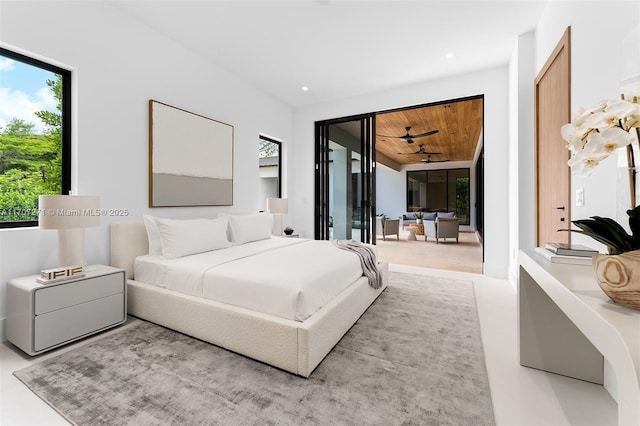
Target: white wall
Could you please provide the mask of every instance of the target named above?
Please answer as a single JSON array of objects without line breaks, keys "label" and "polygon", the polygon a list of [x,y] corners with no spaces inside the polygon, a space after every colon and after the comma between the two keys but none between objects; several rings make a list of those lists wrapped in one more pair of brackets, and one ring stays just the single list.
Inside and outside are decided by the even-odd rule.
[{"label": "white wall", "polygon": [[506,66],[432,81],[336,102],[310,106],[296,110],[294,114],[294,130],[293,137],[296,142],[293,152],[294,159],[291,172],[296,178],[290,197],[296,227],[304,236],[313,237],[314,203],[314,122],[327,119],[457,98],[484,94],[484,108],[485,166],[486,170],[485,183],[485,274],[497,277],[506,277],[508,264],[508,216],[508,70]]},{"label": "white wall", "polygon": [[406,209],[406,171],[400,172],[378,163],[376,167],[376,210],[377,214],[384,214],[389,218],[393,219],[401,217]]},{"label": "white wall", "polygon": [[[291,108],[249,85],[215,65],[208,62],[123,15],[117,8],[101,2],[29,2],[1,2],[0,26],[3,47],[22,49],[44,59],[50,59],[72,70],[74,83],[73,190],[80,194],[101,196],[102,208],[129,208],[131,218],[140,218],[142,213],[148,212],[148,100],[153,99],[234,125],[234,203],[233,207],[175,208],[151,209],[152,214],[171,216],[195,216],[223,212],[253,212],[262,207],[258,192],[258,167],[257,148],[259,133],[271,134],[281,140],[290,141],[293,124]],[[32,274],[57,264],[56,232],[34,229],[0,230],[0,323],[5,319],[5,282],[12,277]],[[108,223],[119,218],[103,217],[101,227],[87,230],[86,257],[88,263],[109,263]],[[289,144],[283,144],[285,168]]]},{"label": "white wall", "polygon": [[517,273],[517,257],[519,248],[529,248],[534,246],[535,228],[534,171],[534,55],[535,42],[534,33],[530,32],[519,36],[511,58],[509,71],[510,87],[509,103],[510,119],[509,168],[509,226],[510,232],[509,255],[509,278],[515,288]]}]

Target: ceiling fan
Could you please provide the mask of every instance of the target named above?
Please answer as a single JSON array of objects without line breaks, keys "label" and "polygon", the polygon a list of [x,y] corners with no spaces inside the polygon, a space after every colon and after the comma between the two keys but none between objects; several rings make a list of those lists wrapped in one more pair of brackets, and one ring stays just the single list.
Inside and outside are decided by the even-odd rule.
[{"label": "ceiling fan", "polygon": [[447,159],[441,160],[433,160],[431,159],[431,155],[428,155],[426,160],[421,160],[422,162],[427,164],[432,163],[446,162],[451,161]]},{"label": "ceiling fan", "polygon": [[411,126],[407,126],[406,128],[405,126],[406,134],[402,136],[395,136],[379,135],[377,136],[383,137],[403,139],[404,140],[408,143],[410,144],[414,143],[413,139],[419,138],[432,135],[439,132],[438,130],[432,130],[424,133],[413,135],[410,134],[410,132]]},{"label": "ceiling fan", "polygon": [[418,151],[409,153],[403,153],[401,152],[397,154],[404,155],[435,155],[442,154],[439,152],[430,152],[426,151],[424,146],[422,143],[419,147]]}]

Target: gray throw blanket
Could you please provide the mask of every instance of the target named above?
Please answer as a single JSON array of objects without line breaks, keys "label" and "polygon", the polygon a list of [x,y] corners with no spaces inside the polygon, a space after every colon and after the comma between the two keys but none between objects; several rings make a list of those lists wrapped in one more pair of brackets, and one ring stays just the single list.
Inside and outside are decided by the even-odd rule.
[{"label": "gray throw blanket", "polygon": [[338,248],[356,253],[359,257],[364,276],[368,278],[369,285],[375,289],[381,288],[383,284],[383,278],[381,273],[377,266],[377,260],[374,251],[366,245],[360,242],[353,240],[332,240],[333,244]]}]

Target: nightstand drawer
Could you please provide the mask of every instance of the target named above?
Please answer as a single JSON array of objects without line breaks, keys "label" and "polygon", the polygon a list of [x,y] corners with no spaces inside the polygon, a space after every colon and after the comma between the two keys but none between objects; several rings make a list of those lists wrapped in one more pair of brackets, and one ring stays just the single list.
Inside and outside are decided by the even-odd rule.
[{"label": "nightstand drawer", "polygon": [[40,351],[95,332],[121,322],[125,321],[124,300],[124,293],[121,293],[80,304],[63,309],[36,316],[34,327],[34,351]]},{"label": "nightstand drawer", "polygon": [[56,284],[46,287],[38,288],[35,292],[35,315],[39,315],[108,296],[125,292],[123,272],[119,272],[112,274],[94,277],[90,279],[82,278],[74,282],[69,282],[62,284]]}]

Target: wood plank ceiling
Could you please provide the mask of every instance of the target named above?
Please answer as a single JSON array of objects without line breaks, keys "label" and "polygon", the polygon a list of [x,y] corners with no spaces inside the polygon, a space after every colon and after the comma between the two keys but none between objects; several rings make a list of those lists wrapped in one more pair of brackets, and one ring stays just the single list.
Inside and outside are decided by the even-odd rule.
[{"label": "wood plank ceiling", "polygon": [[[376,150],[399,164],[417,164],[430,161],[472,161],[476,150],[483,124],[483,100],[479,98],[422,107],[410,108],[398,111],[376,114]],[[407,134],[406,127],[411,127],[408,134],[415,135],[437,130],[435,134],[413,139],[413,144],[399,137]],[[427,151],[438,154],[417,154],[421,146]]]}]

